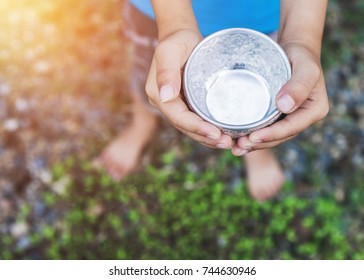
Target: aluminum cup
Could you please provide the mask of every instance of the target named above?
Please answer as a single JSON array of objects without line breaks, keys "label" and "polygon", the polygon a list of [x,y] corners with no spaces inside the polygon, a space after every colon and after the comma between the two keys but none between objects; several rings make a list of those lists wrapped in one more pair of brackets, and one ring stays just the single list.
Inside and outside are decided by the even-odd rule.
[{"label": "aluminum cup", "polygon": [[220,31],[208,36],[196,46],[186,64],[184,71],[183,84],[185,97],[191,109],[205,120],[217,126],[225,133],[235,138],[240,137],[260,128],[270,125],[280,117],[282,113],[275,107],[275,99],[280,89],[291,78],[291,68],[288,58],[280,46],[266,35],[253,30],[241,28],[234,28]]}]

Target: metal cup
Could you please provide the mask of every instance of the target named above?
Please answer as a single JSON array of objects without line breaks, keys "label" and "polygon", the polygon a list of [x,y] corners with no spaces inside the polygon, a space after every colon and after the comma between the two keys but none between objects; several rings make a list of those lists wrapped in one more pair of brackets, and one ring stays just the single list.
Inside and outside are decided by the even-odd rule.
[{"label": "metal cup", "polygon": [[266,35],[253,30],[241,28],[234,28],[220,31],[208,36],[196,46],[186,64],[184,72],[184,93],[190,108],[205,120],[217,126],[225,133],[235,138],[248,134],[255,130],[272,124],[282,113],[275,107],[275,99],[280,89],[291,77],[291,67],[286,55],[279,45]]}]

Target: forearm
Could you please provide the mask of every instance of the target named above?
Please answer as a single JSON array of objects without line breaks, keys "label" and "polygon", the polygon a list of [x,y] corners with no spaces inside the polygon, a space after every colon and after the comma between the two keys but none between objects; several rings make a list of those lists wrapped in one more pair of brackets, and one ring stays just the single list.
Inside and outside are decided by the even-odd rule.
[{"label": "forearm", "polygon": [[317,58],[320,58],[322,40],[327,4],[328,0],[281,0],[281,12],[279,34],[279,43],[282,45],[293,43],[302,45],[309,49]]},{"label": "forearm", "polygon": [[197,31],[199,30],[198,27],[193,10],[191,0],[151,0],[155,15],[158,29],[158,35],[159,39],[163,39],[172,33],[178,30],[185,29],[189,29]]}]

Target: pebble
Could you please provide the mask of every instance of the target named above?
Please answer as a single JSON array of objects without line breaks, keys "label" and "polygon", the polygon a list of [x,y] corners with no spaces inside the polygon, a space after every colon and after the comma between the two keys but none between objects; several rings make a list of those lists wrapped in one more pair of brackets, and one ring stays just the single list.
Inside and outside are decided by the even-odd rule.
[{"label": "pebble", "polygon": [[10,229],[11,234],[14,238],[18,239],[19,238],[27,233],[29,229],[29,225],[27,223],[23,222],[18,222],[14,224],[13,224]]}]

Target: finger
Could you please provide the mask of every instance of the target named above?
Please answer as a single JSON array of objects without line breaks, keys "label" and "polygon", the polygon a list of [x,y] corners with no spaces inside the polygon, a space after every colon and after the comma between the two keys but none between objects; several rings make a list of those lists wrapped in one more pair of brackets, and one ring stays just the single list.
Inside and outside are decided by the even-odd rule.
[{"label": "finger", "polygon": [[320,80],[309,99],[296,110],[288,115],[283,119],[270,126],[255,131],[249,135],[249,141],[256,143],[260,143],[273,142],[291,138],[298,134],[311,125],[322,119],[327,115],[329,108],[329,104],[326,92],[325,84],[323,79]]},{"label": "finger", "polygon": [[292,76],[290,80],[281,88],[276,98],[276,105],[278,109],[282,112],[286,114],[290,113],[294,111],[301,106],[310,95],[313,89],[316,85],[322,75],[320,66],[312,60],[307,59],[307,56],[300,57],[295,57],[292,62]]},{"label": "finger", "polygon": [[164,62],[163,58],[158,59],[163,62],[158,64],[157,51],[153,59],[147,80],[145,90],[148,96],[150,104],[156,108],[160,108],[160,103],[172,101],[178,97],[180,92],[181,84],[181,78],[180,69],[182,67],[177,65],[180,63],[169,65],[164,67],[165,63],[169,60],[168,56]]},{"label": "finger", "polygon": [[156,62],[154,57],[153,57],[149,73],[147,79],[145,87],[145,90],[149,101],[152,106],[158,109],[161,102],[159,96],[159,91],[158,86],[156,80]]},{"label": "finger", "polygon": [[248,137],[249,136],[243,136],[238,139],[233,147],[232,147],[231,151],[234,156],[242,156],[252,151],[253,151],[252,146],[254,146],[246,143],[250,143]]},{"label": "finger", "polygon": [[179,97],[177,100],[161,106],[161,111],[168,117],[171,111],[175,114],[169,119],[171,124],[183,133],[202,144],[211,148],[225,149],[229,149],[234,145],[232,138],[229,136],[221,133],[221,132],[218,128],[202,119],[194,113],[188,110],[183,101]]},{"label": "finger", "polygon": [[236,144],[232,147],[231,152],[234,156],[242,156],[250,152],[250,150],[246,150],[241,148]]},{"label": "finger", "polygon": [[178,96],[181,89],[181,70],[183,66],[186,62],[195,45],[199,42],[197,40],[195,43],[191,42],[181,41],[176,39],[174,43],[164,41],[159,44],[155,52],[157,85],[159,90],[160,100],[162,102],[167,102],[173,100]]},{"label": "finger", "polygon": [[227,136],[229,135],[222,134],[220,138],[216,140],[212,140],[208,138],[193,133],[187,132],[185,134],[201,144],[210,148],[221,149],[230,149],[233,147],[234,143],[231,137]]},{"label": "finger", "polygon": [[312,114],[307,110],[300,108],[292,113],[288,115],[283,119],[277,122],[272,125],[259,130],[252,133],[249,137],[249,141],[252,143],[259,144],[278,141],[293,137],[295,136],[305,129],[312,123],[314,119]]},{"label": "finger", "polygon": [[165,46],[161,44],[157,49],[155,53],[157,86],[159,90],[159,97],[161,102],[167,102],[175,99],[179,94],[181,87],[181,68],[184,63],[183,58],[180,53],[179,46],[174,45],[169,47],[167,50]]},{"label": "finger", "polygon": [[248,137],[246,137],[238,139],[237,143],[233,146],[232,151],[233,155],[240,156],[256,150],[262,150],[272,148],[283,143],[284,142],[288,141],[296,136],[295,134],[295,136],[287,137],[287,138],[275,141],[268,142],[262,143],[254,143],[250,141]]},{"label": "finger", "polygon": [[194,113],[189,110],[186,104],[182,101],[181,97],[177,97],[175,100],[165,103],[160,102],[158,95],[158,89],[156,81],[153,77],[155,77],[156,69],[156,62],[157,61],[153,60],[151,68],[146,87],[147,93],[151,104],[163,113],[170,123],[180,130],[182,132],[186,134],[189,133],[196,134],[209,139],[214,140],[218,140],[221,136],[221,131],[215,126],[205,121]]},{"label": "finger", "polygon": [[171,102],[165,103],[160,103],[160,109],[162,112],[168,119],[172,125],[173,125],[182,132],[186,134],[189,133],[196,134],[208,138],[212,140],[216,140],[220,139],[221,135],[221,131],[215,126],[205,121],[197,115],[188,109],[186,105],[179,96],[177,99]]}]

